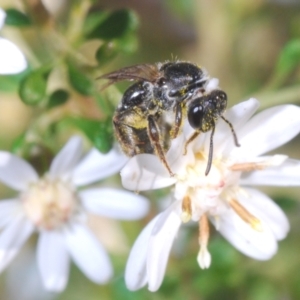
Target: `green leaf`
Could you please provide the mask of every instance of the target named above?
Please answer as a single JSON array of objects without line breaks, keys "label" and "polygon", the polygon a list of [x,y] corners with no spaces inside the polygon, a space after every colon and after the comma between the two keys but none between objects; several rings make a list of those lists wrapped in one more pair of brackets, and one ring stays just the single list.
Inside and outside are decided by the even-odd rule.
[{"label": "green leaf", "polygon": [[96,58],[100,66],[102,66],[110,61],[117,56],[118,52],[118,48],[116,47],[116,43],[112,42],[107,42],[100,46],[96,53]]},{"label": "green leaf", "polygon": [[26,76],[24,78],[21,82],[19,88],[19,95],[23,102],[28,105],[36,105],[42,101],[45,97],[46,93],[47,82],[47,78],[48,74],[40,70],[36,70],[31,72]]},{"label": "green leaf", "polygon": [[22,12],[13,8],[12,8],[5,10],[6,13],[5,24],[11,26],[21,27],[25,27],[31,25],[32,23],[29,17]]},{"label": "green leaf", "polygon": [[127,34],[118,39],[115,39],[111,41],[108,41],[101,45],[98,49],[95,56],[100,66],[102,66],[109,62],[113,59],[121,52],[130,54],[136,51],[138,46],[138,41],[136,35],[131,32]]},{"label": "green leaf", "polygon": [[26,137],[25,133],[23,133],[17,137],[13,142],[11,149],[13,153],[17,154],[21,151],[23,147],[26,142]]},{"label": "green leaf", "polygon": [[59,89],[55,91],[50,95],[47,107],[50,109],[57,106],[62,105],[68,101],[69,97],[69,93],[66,91],[62,89]]},{"label": "green leaf", "polygon": [[82,29],[85,36],[87,36],[109,16],[109,13],[106,11],[98,11],[90,13],[88,16],[87,16],[83,25],[83,29]]},{"label": "green leaf", "polygon": [[95,99],[102,112],[106,115],[111,115],[113,114],[115,110],[115,106],[113,102],[107,97],[105,96],[101,93],[95,93],[94,96]]},{"label": "green leaf", "polygon": [[136,29],[138,23],[136,15],[131,11],[124,9],[120,10],[117,10],[108,15],[108,16],[86,36],[89,38],[96,38],[105,40],[109,40],[121,38],[123,36],[127,33]]},{"label": "green leaf", "polygon": [[277,68],[277,73],[286,75],[293,71],[297,66],[300,62],[300,39],[296,39],[288,42],[283,49],[280,55],[277,65],[276,70]]},{"label": "green leaf", "polygon": [[94,141],[93,141],[95,146],[100,152],[105,153],[109,152],[111,149],[113,145],[113,134],[112,123],[111,119],[106,119],[108,120],[99,123],[99,127],[96,135]]},{"label": "green leaf", "polygon": [[22,74],[5,75],[1,75],[0,78],[0,91],[5,92],[14,92],[18,91],[20,81],[24,76],[24,74],[20,73]]},{"label": "green leaf", "polygon": [[130,54],[136,51],[138,47],[138,40],[136,36],[136,35],[130,32],[131,33],[129,33],[125,35],[121,38],[116,41],[116,43],[118,47],[122,52]]},{"label": "green leaf", "polygon": [[91,80],[78,68],[73,64],[72,63],[68,63],[68,72],[70,83],[75,90],[80,93],[84,95],[91,95],[93,91],[93,84]]},{"label": "green leaf", "polygon": [[82,118],[73,118],[69,120],[79,129],[85,134],[98,150],[103,153],[107,153],[112,147],[113,143],[113,136],[112,123],[110,117],[106,120],[102,121],[91,120]]}]

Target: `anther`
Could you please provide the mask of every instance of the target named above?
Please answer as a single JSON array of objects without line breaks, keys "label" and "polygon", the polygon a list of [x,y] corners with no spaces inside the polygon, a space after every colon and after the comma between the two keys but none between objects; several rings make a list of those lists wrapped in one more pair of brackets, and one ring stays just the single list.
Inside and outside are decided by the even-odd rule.
[{"label": "anther", "polygon": [[251,226],[254,230],[259,231],[263,231],[263,227],[262,226],[261,221],[254,216],[244,207],[236,200],[235,199],[231,199],[233,200],[229,201],[229,204],[232,208],[239,216],[239,217]]},{"label": "anther", "polygon": [[233,171],[237,171],[248,172],[257,170],[261,170],[265,168],[266,168],[265,164],[261,163],[256,163],[251,162],[247,163],[239,163],[232,165],[229,169]]},{"label": "anther", "polygon": [[274,155],[274,156],[267,158],[260,162],[255,162],[239,163],[235,164],[230,167],[230,170],[234,171],[238,171],[249,172],[257,170],[262,170],[268,168],[268,167],[277,166],[281,165],[287,158],[287,156],[283,155]]},{"label": "anther", "polygon": [[183,223],[186,223],[190,221],[192,215],[191,200],[189,196],[185,196],[183,199],[182,204],[182,210],[181,219]]}]

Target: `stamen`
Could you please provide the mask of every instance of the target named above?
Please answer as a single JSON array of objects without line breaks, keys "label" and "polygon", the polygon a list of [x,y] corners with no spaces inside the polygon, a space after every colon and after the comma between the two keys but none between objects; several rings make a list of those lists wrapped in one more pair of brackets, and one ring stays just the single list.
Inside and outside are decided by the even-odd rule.
[{"label": "stamen", "polygon": [[207,248],[208,243],[209,239],[209,223],[206,214],[203,214],[200,219],[199,222],[199,240],[200,250],[198,254],[197,259],[199,265],[202,269],[209,268],[209,267],[211,263],[211,256]]},{"label": "stamen", "polygon": [[266,168],[274,166],[278,166],[282,164],[287,158],[287,156],[283,155],[275,155],[273,156],[268,158],[261,162],[255,162],[239,163],[232,165],[229,169],[233,171],[239,171],[248,172],[258,170],[262,170]]},{"label": "stamen", "polygon": [[209,237],[209,224],[208,219],[206,215],[207,214],[203,214],[200,219],[199,222],[199,242],[200,246],[202,246],[206,247],[208,243]]},{"label": "stamen", "polygon": [[247,172],[262,170],[266,167],[264,164],[260,163],[242,163],[240,164],[236,164],[232,165],[229,169],[232,171],[236,171]]},{"label": "stamen", "polygon": [[232,208],[239,216],[239,217],[251,226],[254,230],[259,231],[263,231],[263,227],[262,226],[261,221],[254,216],[240,204],[237,200],[233,199],[230,202],[229,200],[229,204]]},{"label": "stamen", "polygon": [[197,152],[193,155],[195,155],[196,160],[204,160],[205,158],[202,152]]},{"label": "stamen", "polygon": [[189,196],[185,196],[182,202],[182,210],[181,219],[183,223],[188,223],[186,222],[190,221],[192,215],[191,200]]},{"label": "stamen", "polygon": [[248,172],[256,170],[261,170],[267,167],[265,165],[264,163],[256,163],[250,162],[248,163],[240,163],[232,165],[229,169],[233,171],[237,171]]}]

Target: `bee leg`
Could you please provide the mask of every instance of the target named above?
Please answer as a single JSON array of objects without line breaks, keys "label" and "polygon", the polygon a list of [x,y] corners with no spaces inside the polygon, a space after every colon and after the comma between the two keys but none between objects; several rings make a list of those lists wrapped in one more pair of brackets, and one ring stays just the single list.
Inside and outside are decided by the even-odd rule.
[{"label": "bee leg", "polygon": [[171,139],[175,139],[178,135],[180,127],[181,129],[182,121],[182,107],[180,103],[176,103],[178,104],[175,107],[175,120],[174,125],[170,132]]},{"label": "bee leg", "polygon": [[170,176],[174,176],[174,174],[171,170],[166,160],[164,152],[160,142],[160,136],[159,129],[155,121],[153,116],[149,115],[151,116],[148,116],[148,132],[149,138],[152,144],[154,149],[159,158],[170,174]]},{"label": "bee leg", "polygon": [[190,143],[195,139],[198,137],[201,132],[199,131],[194,131],[194,132],[189,138],[186,142],[184,148],[183,156],[184,155],[188,154],[187,153],[187,148]]},{"label": "bee leg", "polygon": [[114,129],[115,135],[123,152],[128,156],[131,157],[137,154],[136,151],[135,147],[134,136],[132,133],[132,128],[128,126],[119,120],[118,118],[114,117],[113,120]]}]

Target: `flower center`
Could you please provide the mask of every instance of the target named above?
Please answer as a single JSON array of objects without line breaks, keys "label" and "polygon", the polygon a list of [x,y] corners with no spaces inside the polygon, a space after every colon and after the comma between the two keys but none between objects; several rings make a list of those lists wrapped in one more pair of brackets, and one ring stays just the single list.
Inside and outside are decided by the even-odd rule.
[{"label": "flower center", "polygon": [[230,209],[231,209],[244,221],[255,230],[259,231],[263,230],[261,222],[236,200],[238,195],[242,191],[239,187],[239,179],[243,171],[259,170],[268,167],[269,162],[249,163],[236,164],[232,165],[229,161],[222,159],[215,158],[212,163],[211,169],[208,177],[205,174],[207,159],[200,151],[194,155],[193,164],[188,164],[184,170],[177,176],[178,180],[175,187],[175,198],[181,201],[181,217],[183,224],[191,220],[198,222],[199,226],[199,243],[200,249],[197,260],[201,268],[208,268],[212,259],[207,249],[209,237],[209,229],[208,218],[212,217],[218,220],[218,216]]},{"label": "flower center", "polygon": [[54,180],[48,178],[44,178],[33,184],[21,195],[26,215],[38,228],[43,229],[50,230],[59,228],[66,223],[75,212],[78,206],[78,199],[75,191],[71,186],[71,185],[58,179]]},{"label": "flower center", "polygon": [[182,203],[182,219],[184,223],[192,219],[198,222],[202,215],[206,212],[219,209],[220,205],[220,194],[223,193],[225,187],[233,181],[237,181],[240,176],[238,172],[233,172],[227,168],[226,163],[216,159],[213,161],[210,172],[208,176],[205,175],[207,160],[202,153],[199,152],[195,154],[193,164],[188,164],[184,170],[178,176],[178,180],[175,187],[175,198],[183,200]]}]

